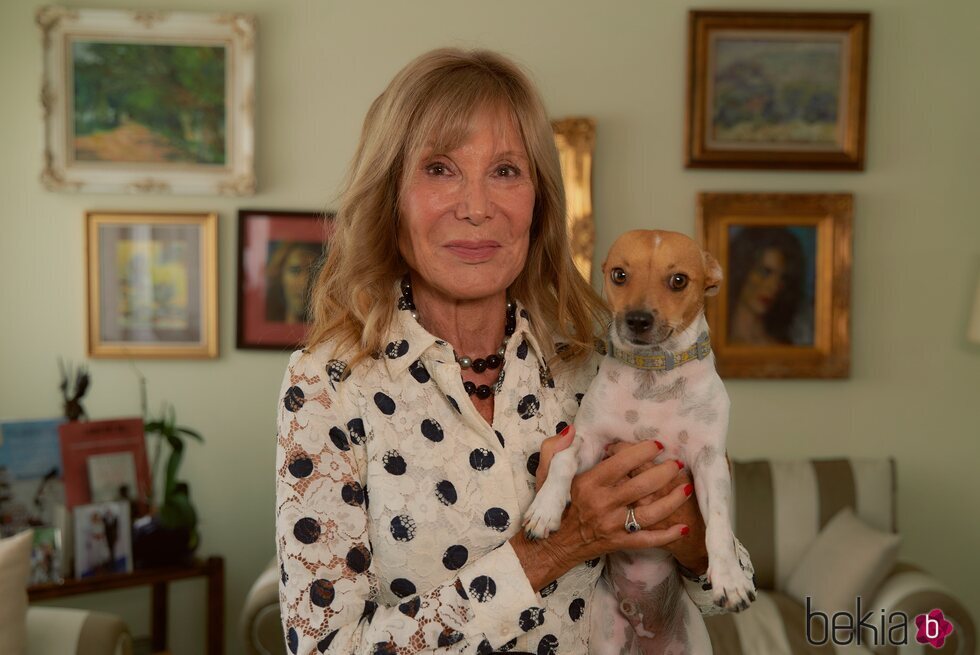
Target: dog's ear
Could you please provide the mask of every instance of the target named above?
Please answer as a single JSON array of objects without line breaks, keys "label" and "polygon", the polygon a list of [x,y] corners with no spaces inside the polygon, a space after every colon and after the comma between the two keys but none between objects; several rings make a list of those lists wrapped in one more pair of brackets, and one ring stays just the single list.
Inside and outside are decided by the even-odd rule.
[{"label": "dog's ear", "polygon": [[702,250],[702,256],[705,274],[704,292],[705,296],[715,296],[719,291],[720,284],[723,279],[723,272],[721,266],[712,254],[705,250]]}]

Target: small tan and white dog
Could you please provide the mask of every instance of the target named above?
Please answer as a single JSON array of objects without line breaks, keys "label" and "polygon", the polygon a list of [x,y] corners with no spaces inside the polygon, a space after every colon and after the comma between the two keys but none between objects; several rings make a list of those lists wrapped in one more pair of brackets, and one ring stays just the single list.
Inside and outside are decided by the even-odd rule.
[{"label": "small tan and white dog", "polygon": [[[700,509],[706,523],[706,543],[709,559],[708,576],[715,604],[730,610],[744,610],[755,597],[751,572],[742,569],[735,545],[729,511],[731,481],[725,453],[730,400],[714,366],[703,309],[705,296],[717,294],[723,272],[715,259],[683,233],[635,229],[618,237],[603,265],[605,295],[615,315],[608,337],[608,353],[583,400],[575,422],[576,436],[571,445],[553,457],[546,480],[524,518],[525,531],[533,538],[543,538],[558,528],[569,497],[572,478],[601,461],[607,443],[656,439],[665,446],[657,461],[679,460],[690,468]],[[663,655],[705,655],[713,652],[699,610],[683,589],[673,557],[662,548],[610,554],[607,575],[616,597],[601,583],[592,607],[590,653],[641,653]]]}]

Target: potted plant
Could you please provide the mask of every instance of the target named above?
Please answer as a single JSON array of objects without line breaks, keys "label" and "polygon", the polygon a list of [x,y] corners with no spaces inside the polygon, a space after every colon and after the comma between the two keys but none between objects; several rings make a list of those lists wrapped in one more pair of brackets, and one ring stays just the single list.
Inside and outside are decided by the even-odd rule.
[{"label": "potted plant", "polygon": [[165,403],[158,418],[144,421],[144,431],[149,438],[158,438],[154,447],[151,467],[154,481],[159,480],[158,475],[164,441],[169,448],[162,488],[162,499],[157,503],[157,491],[153,490],[150,502],[152,509],[150,514],[134,521],[134,558],[139,566],[159,566],[183,562],[190,558],[199,543],[199,534],[197,528],[197,515],[192,503],[188,484],[177,477],[182,460],[187,439],[193,439],[203,443],[203,437],[195,430],[178,424],[173,406]]}]

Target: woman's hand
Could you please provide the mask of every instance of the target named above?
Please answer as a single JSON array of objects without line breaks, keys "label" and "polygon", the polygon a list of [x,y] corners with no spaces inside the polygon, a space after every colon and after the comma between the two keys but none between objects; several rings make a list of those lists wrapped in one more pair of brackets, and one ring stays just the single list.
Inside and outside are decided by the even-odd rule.
[{"label": "woman's hand", "polygon": [[[708,558],[705,543],[705,535],[706,527],[696,497],[696,491],[670,515],[650,527],[657,529],[665,529],[674,524],[683,524],[689,526],[689,533],[677,540],[661,547],[670,552],[680,564],[695,574],[701,575],[707,570]],[[636,502],[637,506],[649,504],[663,497],[678,487],[693,483],[686,464],[679,472],[677,476],[662,487]],[[617,441],[609,445],[606,450],[608,457],[624,451],[630,447],[629,443]],[[629,477],[635,477],[655,466],[652,462],[643,462],[635,469],[629,472]]]},{"label": "woman's hand", "polygon": [[[643,465],[651,463],[662,450],[653,440],[627,446],[603,460],[591,470],[577,475],[572,482],[570,502],[563,515],[560,529],[544,540],[528,541],[522,533],[512,538],[511,542],[524,567],[533,588],[539,589],[580,563],[614,551],[663,547],[681,538],[688,531],[688,525],[664,523],[688,498],[684,485],[675,486],[656,499],[648,499],[651,494],[659,490],[676,478],[679,470],[674,461],[651,466],[633,476],[629,474]],[[574,427],[570,427],[565,434],[547,439],[542,444],[539,466],[536,476],[539,489],[546,477],[550,461],[556,453],[570,445],[574,436]],[[633,505],[635,516],[642,529],[634,533],[628,533],[624,526],[627,516],[627,507]]]}]

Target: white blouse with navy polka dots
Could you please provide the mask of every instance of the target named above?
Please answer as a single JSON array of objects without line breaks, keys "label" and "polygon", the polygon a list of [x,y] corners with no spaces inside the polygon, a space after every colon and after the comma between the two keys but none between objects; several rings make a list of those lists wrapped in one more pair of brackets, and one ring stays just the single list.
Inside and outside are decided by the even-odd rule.
[{"label": "white blouse with navy polka dots", "polygon": [[[396,312],[390,343],[377,360],[367,360],[350,371],[342,359],[331,359],[328,346],[292,354],[283,384],[278,413],[277,490],[277,544],[281,576],[280,605],[289,652],[307,655],[324,652],[398,654],[438,652],[484,654],[498,651],[562,654],[587,652],[590,599],[602,568],[600,559],[581,564],[541,590],[532,589],[508,540],[520,528],[522,515],[532,500],[540,443],[572,422],[582,395],[596,371],[596,361],[552,376],[529,329],[527,312],[521,309],[506,353],[503,384],[495,400],[493,425],[488,425],[469,400],[451,347],[425,331],[405,310]],[[710,607],[710,595],[694,585],[686,586],[698,606]]]}]

